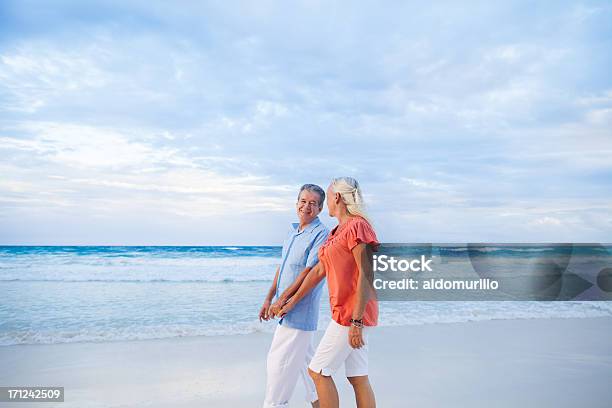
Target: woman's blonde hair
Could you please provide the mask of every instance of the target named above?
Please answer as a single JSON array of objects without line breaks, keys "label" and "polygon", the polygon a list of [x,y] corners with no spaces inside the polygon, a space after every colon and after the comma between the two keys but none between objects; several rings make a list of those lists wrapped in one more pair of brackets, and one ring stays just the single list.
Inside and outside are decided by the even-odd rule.
[{"label": "woman's blonde hair", "polygon": [[360,216],[369,221],[368,217],[365,210],[365,206],[359,184],[353,177],[339,177],[332,179],[331,185],[333,193],[339,193],[343,201],[347,207],[347,211],[352,215]]}]

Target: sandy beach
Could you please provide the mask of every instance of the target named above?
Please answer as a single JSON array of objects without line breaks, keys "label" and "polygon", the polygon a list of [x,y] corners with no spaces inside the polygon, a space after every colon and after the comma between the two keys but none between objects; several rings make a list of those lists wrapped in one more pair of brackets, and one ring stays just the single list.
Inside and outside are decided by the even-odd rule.
[{"label": "sandy beach", "polygon": [[[379,328],[373,332],[370,341],[371,380],[375,389],[379,407],[417,406],[422,407],[608,407],[612,398],[612,318],[563,319],[501,320]],[[43,405],[65,407],[258,407],[262,402],[265,378],[265,356],[272,336],[266,332],[245,335],[182,338],[102,343],[81,343],[46,345],[25,345],[0,347],[0,385],[52,385],[65,387],[65,403]],[[343,407],[355,406],[350,387],[341,371],[336,377]],[[304,407],[302,388],[299,384],[290,406]],[[7,407],[41,406],[27,403],[3,403]]]}]

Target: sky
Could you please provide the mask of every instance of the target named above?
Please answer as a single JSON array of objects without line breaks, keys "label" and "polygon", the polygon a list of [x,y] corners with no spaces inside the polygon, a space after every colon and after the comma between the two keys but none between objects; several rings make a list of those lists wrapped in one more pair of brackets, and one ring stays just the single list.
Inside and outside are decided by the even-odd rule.
[{"label": "sky", "polygon": [[[0,245],[280,245],[295,214],[296,193],[304,182],[327,186],[333,177],[353,176],[361,183],[370,216],[381,242],[612,242],[612,3],[603,1],[348,2],[251,2],[57,1],[35,2],[21,0],[0,2]],[[325,211],[320,218],[331,227],[336,223]]]}]

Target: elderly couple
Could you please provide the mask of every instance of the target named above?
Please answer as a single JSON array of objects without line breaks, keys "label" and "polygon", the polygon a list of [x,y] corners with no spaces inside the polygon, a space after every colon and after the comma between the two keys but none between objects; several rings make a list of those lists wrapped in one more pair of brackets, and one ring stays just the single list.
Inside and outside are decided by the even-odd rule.
[{"label": "elderly couple", "polygon": [[[318,185],[308,184],[301,187],[296,205],[299,222],[292,225],[283,245],[282,260],[259,314],[260,320],[280,317],[267,358],[267,381],[264,407],[287,407],[299,376],[302,377],[307,393],[306,397],[313,407],[330,408],[339,406],[339,397],[332,376],[344,363],[347,377],[354,389],[357,406],[365,408],[375,407],[375,397],[368,379],[368,331],[377,324],[378,306],[372,283],[371,253],[379,246],[375,232],[364,214],[362,193],[356,180],[350,177],[334,178],[327,190],[329,215],[338,219],[338,226],[330,231],[318,219],[326,194]],[[320,296],[324,277],[327,277],[332,318],[315,352],[313,344],[313,334],[317,327]]]}]

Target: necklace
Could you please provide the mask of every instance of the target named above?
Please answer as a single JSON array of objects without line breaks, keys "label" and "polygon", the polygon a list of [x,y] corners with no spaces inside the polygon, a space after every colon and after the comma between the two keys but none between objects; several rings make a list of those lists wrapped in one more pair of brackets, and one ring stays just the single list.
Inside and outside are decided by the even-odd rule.
[{"label": "necklace", "polygon": [[335,231],[333,232],[332,236],[336,236],[344,229],[345,229],[348,224],[351,223],[354,217],[350,217],[346,222],[335,227]]}]

